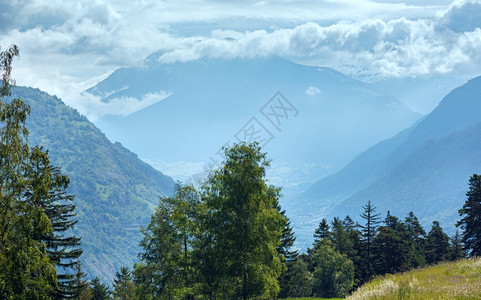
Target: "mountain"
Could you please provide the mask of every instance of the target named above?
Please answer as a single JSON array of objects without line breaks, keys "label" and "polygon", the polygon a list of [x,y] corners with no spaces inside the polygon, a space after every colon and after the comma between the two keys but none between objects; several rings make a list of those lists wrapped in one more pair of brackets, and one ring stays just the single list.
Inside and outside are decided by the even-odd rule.
[{"label": "mountain", "polygon": [[481,171],[481,85],[481,77],[477,77],[450,92],[432,112],[407,129],[393,137],[375,145],[359,155],[340,171],[317,182],[303,194],[303,198],[312,211],[316,205],[323,208],[328,217],[350,215],[356,218],[362,210],[361,206],[371,199],[378,212],[386,213],[389,209],[393,215],[403,217],[412,210],[427,227],[433,220],[438,220],[451,234],[454,230],[454,224],[459,219],[458,212],[464,202],[470,176]]},{"label": "mountain", "polygon": [[97,276],[109,283],[121,266],[131,267],[139,252],[140,226],[148,224],[154,208],[158,203],[159,197],[172,193],[174,183],[172,179],[143,162],[133,153],[118,143],[112,144],[101,131],[75,110],[67,106],[58,98],[47,94],[37,89],[22,87],[15,87],[11,96],[21,98],[31,106],[31,114],[27,121],[27,127],[30,132],[29,145],[40,145],[46,148],[54,165],[61,167],[63,172],[69,176],[71,181],[69,192],[76,195],[75,200],[78,223],[74,233],[82,237],[82,247],[84,251],[81,260],[90,278]]},{"label": "mountain", "polygon": [[203,59],[184,63],[160,64],[157,60],[158,54],[153,54],[146,61],[143,67],[118,69],[107,78],[86,91],[107,103],[119,103],[123,101],[149,99],[154,95],[169,95],[165,99],[124,117],[111,115],[100,118],[96,123],[111,140],[120,141],[144,159],[174,163],[195,162],[209,162],[223,145],[240,140],[250,141],[255,131],[274,163],[274,172],[279,179],[299,183],[322,177],[346,164],[357,154],[380,140],[387,138],[411,125],[420,115],[410,110],[395,98],[379,92],[370,85],[353,79],[331,69],[300,65],[285,59],[274,57],[258,59]]}]

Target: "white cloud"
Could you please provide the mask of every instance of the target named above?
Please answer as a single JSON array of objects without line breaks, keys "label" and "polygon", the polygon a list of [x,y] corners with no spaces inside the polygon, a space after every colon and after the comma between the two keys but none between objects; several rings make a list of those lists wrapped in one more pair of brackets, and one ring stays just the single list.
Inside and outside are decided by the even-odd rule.
[{"label": "white cloud", "polygon": [[307,88],[306,93],[311,96],[315,96],[321,93],[321,90],[316,87],[311,86]]},{"label": "white cloud", "polygon": [[[20,47],[21,60],[14,63],[14,75],[18,83],[37,87],[59,96],[72,106],[87,111],[97,109],[103,112],[101,103],[95,106],[97,99],[84,100],[79,94],[118,67],[127,66],[142,66],[145,57],[159,50],[161,62],[188,61],[204,57],[221,58],[283,56],[305,64],[339,67],[349,65],[359,75],[374,78],[420,76],[455,73],[478,74],[481,67],[481,4],[479,0],[454,2],[450,5],[445,1],[371,1],[365,0],[319,1],[307,0],[297,1],[285,0],[228,2],[200,0],[166,2],[145,0],[140,2],[95,0],[82,2],[71,0],[0,1],[6,22],[0,24],[0,45],[5,46],[15,43]],[[146,99],[121,99],[134,108],[142,107],[141,103],[151,103]],[[127,110],[121,109],[119,113],[125,114]]]}]

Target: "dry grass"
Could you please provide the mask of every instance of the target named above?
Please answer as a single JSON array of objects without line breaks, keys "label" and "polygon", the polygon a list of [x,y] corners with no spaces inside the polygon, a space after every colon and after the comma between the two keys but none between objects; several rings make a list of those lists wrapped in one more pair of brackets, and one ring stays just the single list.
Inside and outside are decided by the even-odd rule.
[{"label": "dry grass", "polygon": [[481,258],[467,260],[461,260],[456,262],[444,263],[438,265],[394,275],[389,275],[375,279],[362,286],[346,299],[352,300],[363,299],[481,299]]}]

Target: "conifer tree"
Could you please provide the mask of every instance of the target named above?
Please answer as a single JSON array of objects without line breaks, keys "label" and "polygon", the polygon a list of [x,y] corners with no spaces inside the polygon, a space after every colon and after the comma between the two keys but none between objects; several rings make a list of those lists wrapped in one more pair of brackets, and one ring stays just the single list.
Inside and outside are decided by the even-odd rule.
[{"label": "conifer tree", "polygon": [[431,229],[427,236],[426,241],[426,259],[429,264],[433,264],[438,263],[442,261],[448,260],[449,256],[449,237],[445,234],[440,226],[438,221],[433,221]]},{"label": "conifer tree", "polygon": [[408,242],[408,247],[410,248],[409,263],[410,268],[415,268],[424,266],[426,262],[425,255],[425,237],[426,233],[419,221],[412,211],[410,211],[405,219],[405,225],[407,233],[406,241]]},{"label": "conifer tree", "polygon": [[[29,162],[29,170],[26,175],[30,186],[24,192],[24,198],[29,199],[43,209],[50,221],[53,231],[36,237],[46,245],[47,253],[51,261],[55,262],[57,269],[57,275],[58,283],[56,291],[51,296],[60,299],[76,297],[82,287],[77,285],[78,279],[78,275],[75,271],[79,262],[79,258],[83,251],[80,247],[80,238],[69,233],[78,221],[72,219],[75,215],[75,205],[73,202],[74,196],[67,194],[66,190],[69,184],[69,178],[61,174],[60,169],[51,165],[47,152],[40,147],[36,146],[31,151]],[[44,192],[39,194],[38,187],[44,185]]]},{"label": "conifer tree", "polygon": [[105,300],[110,299],[110,295],[111,293],[108,287],[103,283],[102,283],[98,277],[95,277],[90,283],[90,288],[92,293],[92,297],[91,300]]},{"label": "conifer tree", "polygon": [[463,250],[463,246],[461,240],[461,235],[460,235],[458,230],[456,230],[456,232],[452,239],[451,238],[451,243],[450,260],[454,261],[465,257],[466,256]]},{"label": "conifer tree", "polygon": [[360,216],[365,220],[365,225],[358,225],[361,229],[362,235],[362,240],[364,244],[363,259],[364,268],[365,272],[364,276],[364,280],[368,280],[373,275],[373,271],[372,242],[376,234],[377,227],[380,222],[380,214],[375,212],[376,208],[372,205],[370,199],[367,204],[362,207],[364,211]]},{"label": "conifer tree", "polygon": [[121,267],[120,272],[116,272],[114,280],[113,288],[113,292],[112,292],[114,300],[137,300],[138,298],[135,292],[135,285],[132,281],[131,276],[131,272],[125,267]]},{"label": "conifer tree", "polygon": [[463,218],[456,224],[463,230],[462,235],[462,241],[464,244],[464,248],[469,257],[481,256],[481,183],[481,176],[476,174],[475,174],[469,178],[469,189],[466,194],[467,198],[463,206],[459,211],[459,215]]},{"label": "conifer tree", "polygon": [[314,235],[314,244],[316,244],[321,240],[325,238],[329,238],[330,236],[330,228],[329,224],[325,218],[323,218],[320,222],[317,229],[315,230]]},{"label": "conifer tree", "polygon": [[294,244],[296,239],[289,219],[286,215],[285,209],[283,211],[279,205],[278,209],[281,215],[285,220],[285,225],[282,231],[281,240],[280,244],[277,248],[277,252],[281,255],[282,260],[288,262],[295,260],[299,254],[299,249],[293,249]]}]

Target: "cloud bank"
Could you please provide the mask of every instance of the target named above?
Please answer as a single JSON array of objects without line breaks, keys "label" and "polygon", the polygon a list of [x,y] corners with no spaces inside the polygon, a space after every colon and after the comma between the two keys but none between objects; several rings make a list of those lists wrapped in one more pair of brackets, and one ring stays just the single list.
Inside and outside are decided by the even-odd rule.
[{"label": "cloud bank", "polygon": [[[346,1],[292,1],[288,0],[228,2],[199,0],[178,2],[146,1],[137,2],[96,0],[87,2],[38,0],[32,1],[1,1],[0,43],[4,46],[15,43],[21,48],[21,59],[14,65],[14,75],[18,83],[35,86],[62,97],[65,101],[85,114],[91,114],[95,106],[95,114],[101,115],[110,109],[96,103],[96,99],[82,99],[81,92],[94,84],[120,66],[143,66],[145,57],[154,52],[159,52],[158,60],[163,63],[194,60],[205,57],[230,59],[235,58],[264,57],[274,55],[285,57],[301,63],[347,69],[354,75],[373,80],[389,78],[426,77],[441,74],[464,74],[468,76],[478,75],[481,65],[481,0],[433,1]],[[125,114],[151,101],[147,99],[118,99],[132,108],[118,113]]]}]

